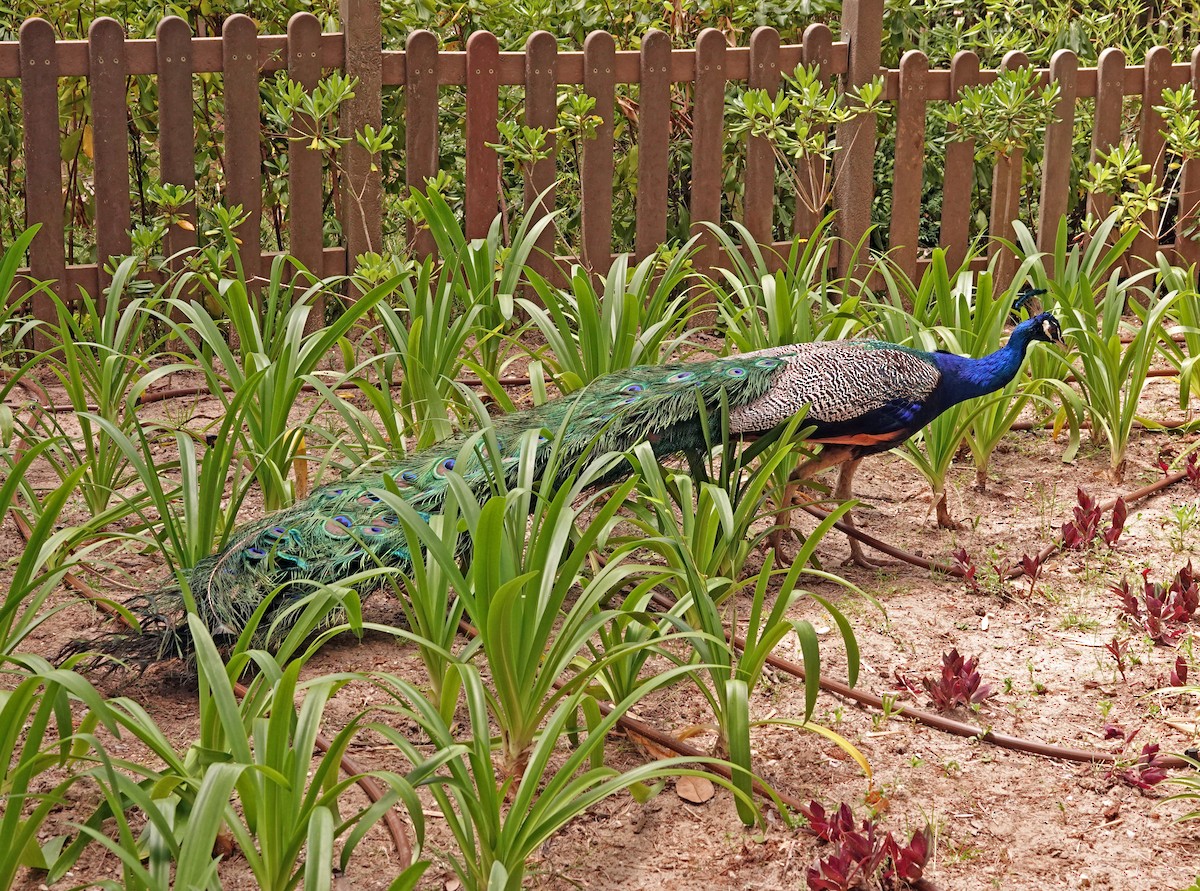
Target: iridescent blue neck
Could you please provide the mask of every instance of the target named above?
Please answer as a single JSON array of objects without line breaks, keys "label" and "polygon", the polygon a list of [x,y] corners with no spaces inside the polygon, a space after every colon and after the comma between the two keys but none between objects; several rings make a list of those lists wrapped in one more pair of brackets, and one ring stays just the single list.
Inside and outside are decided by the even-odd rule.
[{"label": "iridescent blue neck", "polygon": [[1022,365],[1028,346],[1033,341],[1036,325],[1031,321],[1026,321],[1016,327],[1005,346],[990,354],[977,359],[945,353],[935,354],[935,360],[944,376],[943,389],[949,405],[997,391],[1013,380]]}]

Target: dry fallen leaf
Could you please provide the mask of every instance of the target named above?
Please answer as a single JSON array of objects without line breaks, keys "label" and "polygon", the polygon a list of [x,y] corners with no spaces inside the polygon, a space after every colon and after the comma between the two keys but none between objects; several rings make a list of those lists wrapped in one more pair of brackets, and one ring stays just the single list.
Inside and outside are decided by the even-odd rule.
[{"label": "dry fallen leaf", "polygon": [[685,776],[676,781],[676,791],[679,797],[685,801],[695,804],[702,804],[712,799],[715,793],[715,788],[712,782],[702,777]]}]

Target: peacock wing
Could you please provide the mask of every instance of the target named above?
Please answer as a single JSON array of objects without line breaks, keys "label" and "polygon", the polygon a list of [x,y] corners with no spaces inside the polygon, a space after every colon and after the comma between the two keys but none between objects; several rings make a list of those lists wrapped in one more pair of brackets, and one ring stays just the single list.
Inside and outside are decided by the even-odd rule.
[{"label": "peacock wing", "polygon": [[768,390],[761,396],[736,408],[730,415],[731,431],[738,433],[762,432],[784,422],[808,405],[807,420],[817,425],[817,439],[825,427],[879,436],[909,429],[941,379],[941,372],[927,354],[876,341],[839,341],[799,344],[767,350],[760,353],[783,359]]}]

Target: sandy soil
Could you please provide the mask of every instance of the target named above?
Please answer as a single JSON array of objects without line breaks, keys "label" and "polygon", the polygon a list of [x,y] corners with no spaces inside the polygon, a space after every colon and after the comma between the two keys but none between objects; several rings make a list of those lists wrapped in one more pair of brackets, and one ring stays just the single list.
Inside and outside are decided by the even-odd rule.
[{"label": "sandy soil", "polygon": [[[1131,508],[1125,533],[1115,548],[1053,556],[1032,589],[1024,579],[973,593],[961,582],[898,563],[874,570],[838,569],[879,601],[883,610],[834,586],[813,588],[834,599],[853,621],[864,661],[859,686],[876,693],[896,693],[896,671],[914,680],[937,673],[945,650],[978,657],[983,680],[999,692],[977,712],[955,715],[998,731],[1068,746],[1116,751],[1122,742],[1103,738],[1106,723],[1139,731],[1126,750],[1133,758],[1146,742],[1175,753],[1197,743],[1198,734],[1177,729],[1200,720],[1195,695],[1154,695],[1180,651],[1197,671],[1190,635],[1177,650],[1158,646],[1122,625],[1112,584],[1147,567],[1162,581],[1200,553],[1200,527],[1179,534],[1174,512],[1200,498],[1185,482]],[[900,837],[930,825],[936,845],[926,877],[940,889],[1110,889],[1120,891],[1186,888],[1200,873],[1200,822],[1177,822],[1194,805],[1165,801],[1167,784],[1145,792],[1120,782],[1107,769],[1015,753],[870,711],[823,693],[815,719],[846,737],[870,759],[871,777],[821,736],[783,727],[762,727],[753,736],[757,766],[766,780],[790,795],[834,806],[843,801]],[[1062,444],[1043,433],[1011,433],[995,455],[987,492],[978,491],[968,459],[959,463],[950,479],[950,510],[963,526],[957,531],[936,530],[927,486],[910,466],[890,453],[864,462],[855,489],[867,504],[856,513],[862,529],[909,551],[944,559],[960,545],[981,565],[1009,562],[1044,545],[1071,514],[1077,486],[1102,499],[1156,479],[1160,450],[1180,451],[1185,438],[1145,433],[1134,439],[1126,483],[1115,488],[1106,477],[1107,455],[1087,444],[1074,464],[1061,463]],[[765,830],[742,828],[728,793],[720,791],[704,805],[686,804],[670,786],[644,806],[623,795],[605,801],[546,844],[534,860],[527,885],[540,889],[704,889],[803,888],[805,870],[829,849],[773,818]],[[309,675],[339,670],[385,670],[416,678],[420,669],[412,651],[380,636],[331,644],[306,668]],[[183,745],[194,737],[197,718],[191,693],[156,671],[119,689],[145,705],[169,737]],[[667,731],[681,732],[708,719],[701,696],[680,685],[639,706],[637,716]],[[395,875],[396,859],[384,831],[375,828],[336,887],[383,888]],[[751,704],[758,718],[802,716],[804,688],[793,678],[769,669]],[[104,621],[90,606],[74,606],[56,615],[30,644],[43,654]],[[443,822],[431,816],[426,853],[436,858],[421,887],[454,889],[453,872],[439,854],[451,842]],[[837,633],[811,600],[796,610],[823,630],[825,672],[845,676]],[[116,860],[93,846],[61,887],[120,875]],[[331,729],[357,711],[374,695],[362,686],[348,688],[326,712]],[[364,736],[354,752],[372,768],[402,767],[385,747]],[[1152,381],[1145,411],[1158,418],[1171,410],[1175,383]],[[243,860],[235,853],[221,869],[226,888],[253,888]],[[1128,639],[1131,656],[1123,678],[1102,645],[1115,635]],[[835,570],[847,553],[844,537],[828,536],[818,553]],[[85,812],[88,795],[79,787],[77,805],[55,814],[48,835]],[[635,763],[643,753],[619,735],[609,744],[616,763]],[[126,555],[127,569],[143,579],[154,573],[154,555]],[[16,555],[22,546],[10,521],[0,535],[0,560]],[[195,413],[164,407],[199,427],[213,409],[201,403]],[[377,596],[371,605],[380,619],[394,618],[396,606]],[[799,658],[794,638],[787,638],[778,653]],[[30,874],[19,887],[43,888],[41,876]],[[703,748],[713,740],[702,733],[689,741]],[[925,707],[924,696],[900,700]]]}]

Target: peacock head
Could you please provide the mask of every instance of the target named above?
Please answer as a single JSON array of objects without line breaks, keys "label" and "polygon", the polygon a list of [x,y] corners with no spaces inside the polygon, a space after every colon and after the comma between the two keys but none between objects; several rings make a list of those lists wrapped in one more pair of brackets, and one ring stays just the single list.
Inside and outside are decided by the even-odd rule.
[{"label": "peacock head", "polygon": [[1044,312],[1032,317],[1017,327],[1028,330],[1030,340],[1047,342],[1065,346],[1060,325],[1055,316],[1049,312]]}]

